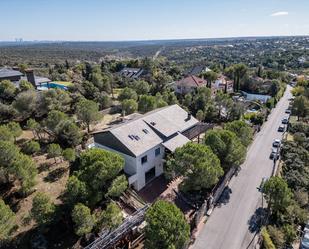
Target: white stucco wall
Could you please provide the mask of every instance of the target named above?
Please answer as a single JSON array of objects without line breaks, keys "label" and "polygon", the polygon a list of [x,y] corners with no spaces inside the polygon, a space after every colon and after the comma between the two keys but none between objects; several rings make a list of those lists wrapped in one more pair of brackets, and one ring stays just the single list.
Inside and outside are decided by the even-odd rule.
[{"label": "white stucco wall", "polygon": [[133,175],[137,173],[137,163],[136,158],[130,156],[112,149],[110,148],[97,143],[95,143],[95,147],[100,148],[114,152],[120,154],[125,160],[125,164],[124,169],[125,173],[130,174],[128,175]]},{"label": "white stucco wall", "polygon": [[[130,182],[134,187],[138,191],[143,188],[146,184],[145,177],[145,173],[155,167],[155,173],[156,177],[163,173],[163,163],[162,159],[164,158],[165,149],[161,144],[152,148],[139,156],[135,158],[102,145],[95,142],[95,147],[105,149],[119,154],[125,159],[125,163],[124,170],[128,175],[135,175],[130,178]],[[147,162],[143,164],[141,162],[141,158],[145,156],[147,154]],[[155,156],[155,150],[160,147],[160,155]]]}]

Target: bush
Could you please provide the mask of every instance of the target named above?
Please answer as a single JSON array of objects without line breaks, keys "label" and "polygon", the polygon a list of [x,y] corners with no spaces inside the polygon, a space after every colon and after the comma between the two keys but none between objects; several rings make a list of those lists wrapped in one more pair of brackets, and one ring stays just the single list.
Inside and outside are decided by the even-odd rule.
[{"label": "bush", "polygon": [[54,158],[54,159],[56,163],[56,157],[57,157],[61,156],[62,152],[62,150],[59,144],[52,144],[48,145],[47,149],[48,157],[50,158]]},{"label": "bush", "polygon": [[277,248],[282,248],[284,246],[285,242],[284,235],[282,231],[278,228],[274,226],[269,226],[268,225],[267,230],[271,239],[276,247]]},{"label": "bush", "polygon": [[76,157],[75,152],[75,150],[71,148],[69,148],[65,149],[62,153],[62,154],[65,160],[69,161],[70,162],[74,162]]},{"label": "bush", "polygon": [[269,235],[267,230],[265,229],[267,228],[262,228],[261,234],[263,239],[263,245],[265,249],[276,249],[276,248],[273,243]]},{"label": "bush", "polygon": [[23,149],[22,149],[25,154],[31,155],[40,151],[40,144],[37,142],[33,140],[29,140],[31,141],[26,142],[23,147]]}]

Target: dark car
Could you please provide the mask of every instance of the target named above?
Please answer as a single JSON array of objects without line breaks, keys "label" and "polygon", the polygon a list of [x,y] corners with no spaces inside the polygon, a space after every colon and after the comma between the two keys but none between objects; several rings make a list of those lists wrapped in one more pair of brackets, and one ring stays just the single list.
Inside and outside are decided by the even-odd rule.
[{"label": "dark car", "polygon": [[286,109],[285,112],[287,114],[291,114],[291,110],[290,109]]},{"label": "dark car", "polygon": [[285,118],[282,119],[282,124],[288,124],[289,120],[286,116]]},{"label": "dark car", "polygon": [[278,128],[278,132],[284,132],[285,130],[285,126],[284,125],[280,125]]},{"label": "dark car", "polygon": [[273,147],[269,157],[272,161],[274,159],[278,160],[279,158],[279,152],[278,154],[277,149],[274,148]]}]

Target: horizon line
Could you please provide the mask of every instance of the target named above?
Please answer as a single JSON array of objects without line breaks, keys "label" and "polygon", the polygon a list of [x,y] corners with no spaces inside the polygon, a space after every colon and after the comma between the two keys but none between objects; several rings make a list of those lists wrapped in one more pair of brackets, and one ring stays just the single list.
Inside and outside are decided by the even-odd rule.
[{"label": "horizon line", "polygon": [[113,40],[23,40],[23,38],[14,38],[17,39],[22,39],[22,41],[16,40],[0,40],[1,44],[3,42],[13,43],[34,42],[85,42],[145,42],[158,41],[162,41],[193,40],[191,41],[200,40],[208,40],[229,39],[235,39],[256,38],[264,38],[295,37],[309,37],[309,34],[303,34],[301,35],[259,35],[253,36],[255,35],[249,36],[233,36],[213,37],[205,38],[207,37],[201,38],[171,38],[145,39],[141,39]]}]

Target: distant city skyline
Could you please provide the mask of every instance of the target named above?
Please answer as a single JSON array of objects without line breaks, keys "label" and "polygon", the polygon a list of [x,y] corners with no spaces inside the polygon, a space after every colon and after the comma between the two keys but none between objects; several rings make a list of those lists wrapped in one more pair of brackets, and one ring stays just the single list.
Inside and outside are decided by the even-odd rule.
[{"label": "distant city skyline", "polygon": [[98,0],[51,0],[0,0],[1,13],[0,18],[0,41],[13,41],[20,39],[27,41],[39,40],[44,41],[117,41],[144,40],[187,39],[218,38],[262,36],[286,36],[309,35],[309,0],[262,0],[258,1],[238,0],[165,0],[148,1],[142,0],[106,0],[102,1]]}]

